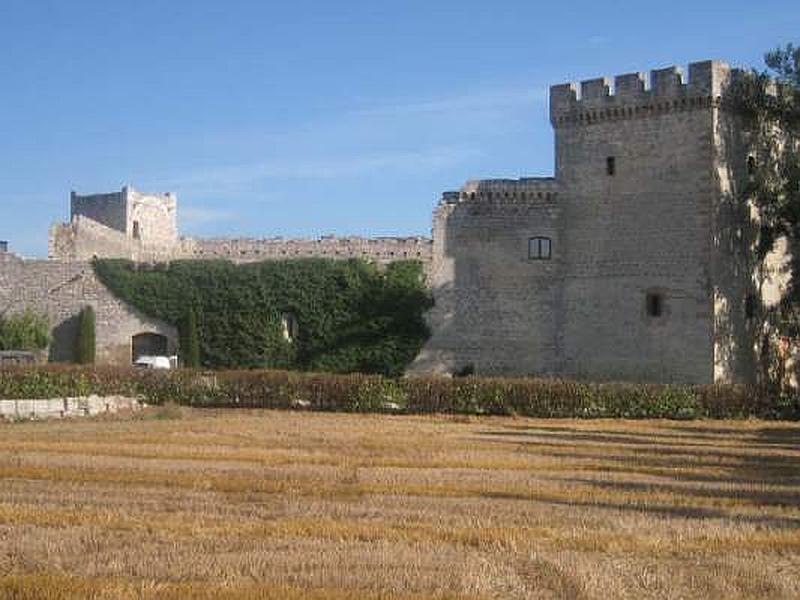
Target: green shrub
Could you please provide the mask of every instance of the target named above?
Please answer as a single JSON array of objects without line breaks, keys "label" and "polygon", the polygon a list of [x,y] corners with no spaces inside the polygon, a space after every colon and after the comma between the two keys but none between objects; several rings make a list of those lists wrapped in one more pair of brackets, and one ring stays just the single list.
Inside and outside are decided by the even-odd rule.
[{"label": "green shrub", "polygon": [[46,315],[41,315],[27,309],[24,312],[8,316],[0,316],[0,350],[10,350],[33,351],[44,350],[50,344],[50,324]]},{"label": "green shrub", "polygon": [[94,364],[96,355],[96,322],[94,309],[90,306],[86,306],[81,311],[79,315],[78,333],[77,340],[77,363],[85,365],[90,364]]},{"label": "green shrub", "polygon": [[[399,376],[418,353],[429,334],[423,315],[433,303],[424,283],[421,263],[414,261],[396,262],[383,269],[360,260],[297,259],[237,265],[224,261],[173,261],[168,265],[144,266],[121,260],[97,260],[94,265],[98,277],[115,295],[151,316],[179,326],[187,320],[186,307],[193,306],[198,332],[200,365],[213,368],[277,368],[315,371],[379,373],[390,376]],[[286,339],[282,330],[282,315],[293,315],[299,327],[298,335],[291,340]]]},{"label": "green shrub", "polygon": [[201,366],[200,357],[200,346],[196,310],[191,307],[182,321],[179,328],[180,334],[180,351],[183,366],[187,368],[197,368]]}]

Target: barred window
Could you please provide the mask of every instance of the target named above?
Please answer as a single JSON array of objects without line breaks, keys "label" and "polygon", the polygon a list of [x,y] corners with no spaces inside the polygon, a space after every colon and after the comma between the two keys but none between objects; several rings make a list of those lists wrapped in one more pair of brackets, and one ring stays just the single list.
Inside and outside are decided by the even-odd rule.
[{"label": "barred window", "polygon": [[529,237],[528,248],[529,259],[534,260],[547,260],[551,259],[552,247],[551,239],[546,237],[534,237],[530,238]]}]

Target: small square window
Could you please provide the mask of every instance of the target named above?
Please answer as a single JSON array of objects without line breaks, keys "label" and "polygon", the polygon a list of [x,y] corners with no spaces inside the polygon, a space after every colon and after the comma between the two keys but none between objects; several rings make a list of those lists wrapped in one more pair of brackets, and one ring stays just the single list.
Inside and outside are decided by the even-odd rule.
[{"label": "small square window", "polygon": [[646,308],[648,316],[656,318],[662,316],[663,312],[663,296],[658,293],[648,293],[646,297]]},{"label": "small square window", "polygon": [[546,237],[534,237],[529,239],[528,249],[529,255],[529,259],[536,260],[547,260],[551,259],[552,247],[551,239]]},{"label": "small square window", "polygon": [[606,160],[606,171],[608,176],[614,176],[616,171],[615,158],[614,156],[609,156]]}]

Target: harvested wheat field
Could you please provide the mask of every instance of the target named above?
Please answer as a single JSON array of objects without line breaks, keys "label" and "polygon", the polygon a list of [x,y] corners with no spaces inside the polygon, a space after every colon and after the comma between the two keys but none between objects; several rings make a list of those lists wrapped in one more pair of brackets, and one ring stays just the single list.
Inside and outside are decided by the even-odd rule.
[{"label": "harvested wheat field", "polygon": [[16,599],[138,598],[169,599],[232,599],[657,598],[800,598],[800,425],[757,421],[715,422],[533,420],[505,418],[423,417],[247,411],[201,411],[159,409],[137,418],[0,425],[0,597]]}]

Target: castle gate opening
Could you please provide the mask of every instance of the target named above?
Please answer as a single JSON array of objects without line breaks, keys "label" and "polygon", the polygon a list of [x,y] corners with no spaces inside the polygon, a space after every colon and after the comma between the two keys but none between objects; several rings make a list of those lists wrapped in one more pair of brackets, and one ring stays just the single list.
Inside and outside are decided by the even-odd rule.
[{"label": "castle gate opening", "polygon": [[132,361],[134,362],[142,356],[163,356],[167,355],[168,347],[168,340],[166,336],[150,332],[143,332],[132,337]]}]

